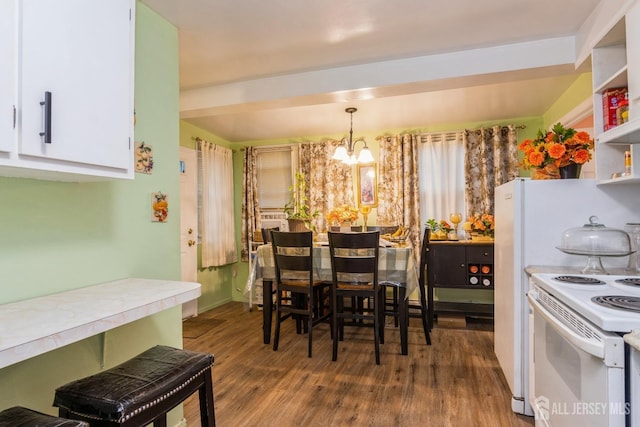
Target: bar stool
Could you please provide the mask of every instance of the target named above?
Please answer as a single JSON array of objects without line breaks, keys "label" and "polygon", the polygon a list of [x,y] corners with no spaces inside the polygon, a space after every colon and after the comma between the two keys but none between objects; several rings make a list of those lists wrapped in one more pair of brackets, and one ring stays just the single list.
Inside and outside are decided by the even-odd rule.
[{"label": "bar stool", "polygon": [[7,409],[0,412],[0,427],[31,427],[35,426],[40,427],[89,427],[89,424],[83,421],[65,419],[53,416],[52,416],[19,406],[15,406]]},{"label": "bar stool", "polygon": [[211,371],[215,359],[212,354],[194,352],[165,346],[156,346],[113,368],[85,378],[68,383],[56,389],[53,405],[58,407],[60,417],[86,421],[92,426],[111,426],[134,427],[144,426],[153,422],[154,427],[165,427],[167,413],[195,392],[199,391],[201,425],[205,427],[215,427],[215,420]]}]

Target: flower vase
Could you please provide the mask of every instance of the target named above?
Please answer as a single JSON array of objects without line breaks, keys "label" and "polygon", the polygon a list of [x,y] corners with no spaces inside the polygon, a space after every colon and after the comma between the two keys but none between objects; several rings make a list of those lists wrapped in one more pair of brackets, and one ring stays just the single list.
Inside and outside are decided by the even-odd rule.
[{"label": "flower vase", "polygon": [[532,168],[531,179],[534,180],[538,180],[559,179],[560,177],[560,173],[558,167],[552,164],[549,164],[541,168]]},{"label": "flower vase", "polygon": [[343,233],[347,232],[351,232],[351,222],[349,221],[344,221],[340,223],[340,232]]},{"label": "flower vase", "polygon": [[575,179],[579,178],[581,170],[581,164],[575,163],[571,163],[563,167],[559,167],[559,173],[561,179]]}]

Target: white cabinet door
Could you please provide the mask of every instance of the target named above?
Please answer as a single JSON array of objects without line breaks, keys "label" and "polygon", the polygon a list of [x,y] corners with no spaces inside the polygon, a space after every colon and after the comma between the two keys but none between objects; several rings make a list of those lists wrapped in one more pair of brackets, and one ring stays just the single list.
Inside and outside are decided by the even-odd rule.
[{"label": "white cabinet door", "polygon": [[0,3],[0,153],[12,151],[14,141],[14,133],[13,128],[15,99],[14,101],[15,76],[14,37],[14,0],[2,0]]},{"label": "white cabinet door", "polygon": [[[19,0],[19,48],[20,62],[18,86],[21,110],[21,135],[18,151],[21,156],[25,155],[123,169],[130,169],[133,122],[133,5],[131,0],[103,0],[97,1],[75,0]],[[50,118],[45,113],[45,93],[51,93]],[[46,142],[42,132],[50,125],[50,141]]]},{"label": "white cabinet door", "polygon": [[625,17],[626,21],[626,36],[628,75],[628,86],[630,106],[629,115],[630,120],[640,119],[640,2],[637,2],[627,13]]}]

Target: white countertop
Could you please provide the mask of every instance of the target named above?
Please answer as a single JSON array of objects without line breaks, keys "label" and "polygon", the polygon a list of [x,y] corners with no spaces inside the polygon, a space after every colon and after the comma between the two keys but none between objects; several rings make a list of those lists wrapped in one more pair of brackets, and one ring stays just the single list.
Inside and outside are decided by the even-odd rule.
[{"label": "white countertop", "polygon": [[201,287],[200,283],[175,281],[129,278],[7,304],[0,305],[0,369],[13,364],[148,316],[195,299],[201,295]]}]

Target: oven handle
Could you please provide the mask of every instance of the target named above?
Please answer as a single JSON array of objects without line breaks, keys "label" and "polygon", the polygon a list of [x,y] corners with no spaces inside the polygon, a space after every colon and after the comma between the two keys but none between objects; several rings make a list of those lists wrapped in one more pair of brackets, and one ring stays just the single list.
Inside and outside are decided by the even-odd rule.
[{"label": "oven handle", "polygon": [[604,343],[597,343],[579,335],[560,322],[556,317],[540,304],[531,294],[538,294],[533,290],[528,292],[527,297],[531,306],[534,308],[534,312],[537,311],[558,333],[575,346],[587,352],[592,355],[601,359],[605,359],[605,348]]}]

